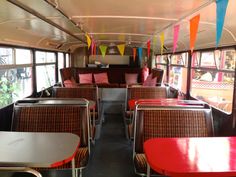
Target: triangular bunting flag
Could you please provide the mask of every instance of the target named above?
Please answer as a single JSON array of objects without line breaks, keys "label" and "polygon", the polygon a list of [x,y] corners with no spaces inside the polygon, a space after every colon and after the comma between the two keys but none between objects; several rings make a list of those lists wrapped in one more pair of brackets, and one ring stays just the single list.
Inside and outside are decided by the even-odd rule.
[{"label": "triangular bunting flag", "polygon": [[137,49],[135,48],[133,48],[133,60],[135,61],[137,53]]},{"label": "triangular bunting flag", "polygon": [[216,25],[217,25],[216,28],[216,46],[218,46],[221,37],[224,24],[224,21],[227,7],[228,3],[228,0],[216,0],[217,9],[216,12],[217,10],[216,14],[217,12]]},{"label": "triangular bunting flag", "polygon": [[117,45],[117,47],[119,51],[122,56],[124,55],[125,48],[125,44],[119,44],[121,45]]},{"label": "triangular bunting flag", "polygon": [[191,52],[193,52],[194,46],[196,39],[198,29],[198,25],[200,20],[200,14],[197,15],[191,19],[190,20],[190,48]]},{"label": "triangular bunting flag", "polygon": [[92,39],[91,50],[91,55],[95,54],[94,53],[94,48],[95,44],[93,40]]},{"label": "triangular bunting flag", "polygon": [[161,56],[163,54],[164,46],[164,38],[165,40],[164,32],[162,32],[160,36],[161,48]]},{"label": "triangular bunting flag", "polygon": [[177,45],[179,32],[180,25],[175,25],[174,28],[174,32],[173,45],[173,53],[175,53]]},{"label": "triangular bunting flag", "polygon": [[96,55],[96,43],[94,42],[93,55]]},{"label": "triangular bunting flag", "polygon": [[91,44],[91,39],[87,33],[85,35],[87,40],[88,48],[90,48]]},{"label": "triangular bunting flag", "polygon": [[152,41],[148,40],[147,45],[147,53],[148,59],[150,56],[150,48],[151,42]]},{"label": "triangular bunting flag", "polygon": [[105,57],[106,54],[107,46],[103,45],[100,45],[99,47],[103,57]]},{"label": "triangular bunting flag", "polygon": [[140,61],[142,60],[142,48],[139,47],[138,49],[138,53]]}]

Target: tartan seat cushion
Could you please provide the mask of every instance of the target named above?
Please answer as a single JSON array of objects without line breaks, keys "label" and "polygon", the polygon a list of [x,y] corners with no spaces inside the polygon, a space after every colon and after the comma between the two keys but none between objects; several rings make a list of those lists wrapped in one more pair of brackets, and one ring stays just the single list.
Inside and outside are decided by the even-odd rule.
[{"label": "tartan seat cushion", "polygon": [[[87,165],[89,158],[89,151],[87,147],[81,147],[83,148],[79,148],[75,157],[75,167],[77,168],[81,167],[85,167]],[[71,165],[70,161],[69,163],[67,163],[57,168],[72,168]]]},{"label": "tartan seat cushion", "polygon": [[167,96],[167,91],[165,87],[129,87],[128,90],[128,99],[146,99],[144,98],[148,99],[161,98],[166,98]]},{"label": "tartan seat cushion", "polygon": [[[146,158],[144,153],[138,153],[140,154],[136,154],[134,158],[134,163],[135,169],[138,174],[145,174],[146,176],[147,172],[147,163]],[[150,174],[152,175],[156,174],[155,175],[159,174],[157,173],[151,169]]]},{"label": "tartan seat cushion", "polygon": [[[211,109],[186,109],[178,107],[174,108],[166,108],[162,109],[161,107],[156,107],[151,106],[150,108],[146,107],[138,109],[137,112],[135,121],[136,127],[135,135],[134,136],[135,140],[134,149],[134,163],[137,173],[142,173],[146,174],[147,164],[143,149],[143,145],[145,141],[152,138],[163,137],[206,137],[213,136],[213,122],[211,113]],[[151,174],[153,173],[151,169]]]},{"label": "tartan seat cushion", "polygon": [[[89,153],[88,148],[88,128],[87,124],[88,122],[86,114],[87,107],[71,106],[46,106],[41,106],[19,107],[14,109],[14,122],[13,126],[14,130],[24,132],[67,132],[77,134],[80,138],[80,146],[76,155],[75,160],[75,167],[78,168],[85,166],[87,164],[88,160]],[[59,168],[66,167],[72,163],[68,163]]]},{"label": "tartan seat cushion", "polygon": [[134,164],[135,168],[138,173],[142,173],[146,174],[147,172],[147,163],[146,158],[144,153],[139,153],[135,155],[134,158]]}]

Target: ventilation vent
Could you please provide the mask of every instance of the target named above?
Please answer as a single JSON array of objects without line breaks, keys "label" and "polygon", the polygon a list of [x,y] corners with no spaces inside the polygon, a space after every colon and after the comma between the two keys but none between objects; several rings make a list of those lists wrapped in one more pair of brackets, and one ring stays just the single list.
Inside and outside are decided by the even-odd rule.
[{"label": "ventilation vent", "polygon": [[52,47],[57,48],[60,44],[53,42],[47,42],[46,45]]}]

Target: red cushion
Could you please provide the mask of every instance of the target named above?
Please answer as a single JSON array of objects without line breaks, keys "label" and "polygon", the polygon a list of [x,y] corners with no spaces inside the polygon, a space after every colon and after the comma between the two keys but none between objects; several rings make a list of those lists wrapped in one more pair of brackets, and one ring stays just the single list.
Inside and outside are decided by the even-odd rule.
[{"label": "red cushion", "polygon": [[75,79],[73,78],[69,79],[64,81],[64,86],[67,87],[75,87],[77,85]]},{"label": "red cushion", "polygon": [[93,83],[92,78],[92,73],[88,73],[86,74],[79,74],[79,83],[84,83],[82,84],[87,83],[91,83],[89,84]]},{"label": "red cushion", "polygon": [[136,73],[125,73],[125,78],[126,84],[137,84],[138,74]]},{"label": "red cushion", "polygon": [[150,74],[145,81],[144,80],[143,86],[156,86],[157,82],[157,77],[152,78],[152,74]]},{"label": "red cushion", "polygon": [[108,78],[107,73],[96,73],[98,74],[93,74],[94,76],[95,83],[109,83],[108,80]]}]

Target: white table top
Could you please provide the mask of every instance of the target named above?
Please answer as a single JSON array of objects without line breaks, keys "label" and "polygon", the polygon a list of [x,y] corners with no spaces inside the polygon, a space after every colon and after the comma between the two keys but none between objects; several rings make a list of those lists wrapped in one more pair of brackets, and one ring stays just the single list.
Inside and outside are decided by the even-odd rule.
[{"label": "white table top", "polygon": [[80,142],[80,138],[76,135],[71,133],[46,133],[16,132],[0,132],[0,166],[16,167],[55,167],[64,163],[72,160],[78,148]]}]

